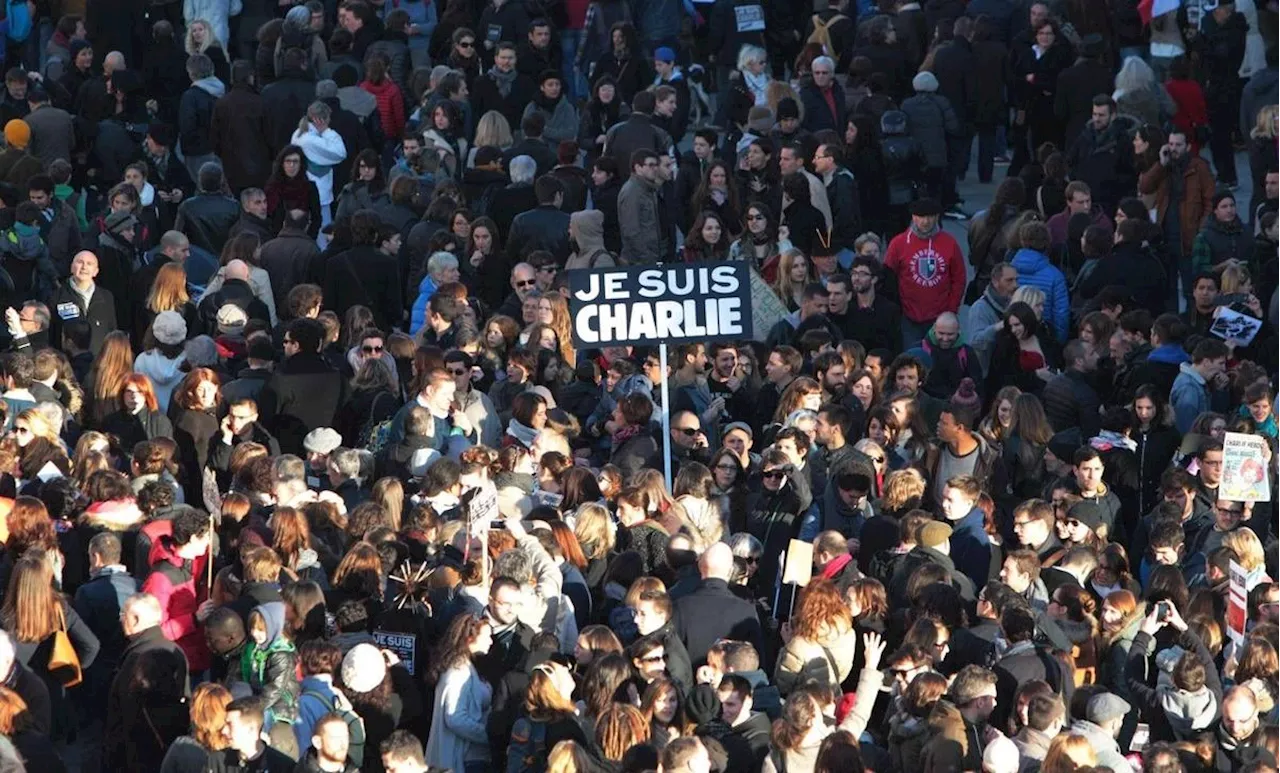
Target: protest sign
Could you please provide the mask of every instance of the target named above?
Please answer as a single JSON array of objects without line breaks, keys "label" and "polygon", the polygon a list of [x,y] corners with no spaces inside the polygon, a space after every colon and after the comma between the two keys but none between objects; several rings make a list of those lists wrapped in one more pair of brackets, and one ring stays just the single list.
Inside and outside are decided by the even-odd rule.
[{"label": "protest sign", "polygon": [[812,577],[813,567],[813,543],[791,539],[786,554],[782,580],[783,584],[792,584],[800,586],[807,586]]},{"label": "protest sign", "polygon": [[381,630],[376,629],[371,633],[378,647],[395,653],[410,675],[416,675],[416,662],[417,640],[416,634]]},{"label": "protest sign", "polygon": [[1235,342],[1238,346],[1247,346],[1252,342],[1262,326],[1262,320],[1233,310],[1225,306],[1220,306],[1216,309],[1214,318],[1210,328],[1212,334],[1222,339]]},{"label": "protest sign", "polygon": [[750,273],[751,297],[750,303],[752,323],[754,330],[754,340],[765,342],[774,325],[786,317],[789,312],[775,291],[757,271],[752,269]]},{"label": "protest sign", "polygon": [[739,341],[753,338],[750,269],[746,262],[726,261],[704,263],[622,267],[576,270],[568,272],[574,345],[580,349],[597,348],[607,345],[654,345],[686,342]]},{"label": "protest sign", "polygon": [[1231,501],[1252,502],[1270,502],[1270,489],[1267,462],[1265,451],[1266,440],[1261,436],[1252,434],[1228,432],[1224,436],[1223,449],[1223,471],[1219,494],[1220,499]]},{"label": "protest sign", "polygon": [[1247,617],[1247,576],[1243,566],[1232,560],[1229,565],[1229,579],[1226,618],[1228,636],[1239,645],[1244,640]]}]

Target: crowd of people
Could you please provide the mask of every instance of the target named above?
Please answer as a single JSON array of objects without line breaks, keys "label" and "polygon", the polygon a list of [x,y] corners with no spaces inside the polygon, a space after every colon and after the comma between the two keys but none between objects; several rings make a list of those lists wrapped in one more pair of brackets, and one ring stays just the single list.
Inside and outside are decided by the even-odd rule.
[{"label": "crowd of people", "polygon": [[[832,0],[806,6],[755,0],[93,0],[4,3],[0,173],[0,770],[185,772],[830,773],[1275,773],[1280,739],[1276,470],[1278,113],[1275,3],[988,0]],[[749,263],[755,341],[673,342],[667,359],[654,347],[575,347],[568,271],[709,260]],[[1227,432],[1257,442],[1243,464]]]}]

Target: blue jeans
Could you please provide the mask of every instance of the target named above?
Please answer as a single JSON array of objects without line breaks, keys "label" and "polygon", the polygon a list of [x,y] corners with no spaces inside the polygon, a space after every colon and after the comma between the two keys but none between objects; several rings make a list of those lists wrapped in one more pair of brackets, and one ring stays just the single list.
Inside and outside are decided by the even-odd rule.
[{"label": "blue jeans", "polygon": [[589,96],[589,87],[585,78],[575,65],[576,57],[585,39],[585,30],[561,30],[560,37],[563,64],[562,69],[566,91],[570,100],[584,99]]}]

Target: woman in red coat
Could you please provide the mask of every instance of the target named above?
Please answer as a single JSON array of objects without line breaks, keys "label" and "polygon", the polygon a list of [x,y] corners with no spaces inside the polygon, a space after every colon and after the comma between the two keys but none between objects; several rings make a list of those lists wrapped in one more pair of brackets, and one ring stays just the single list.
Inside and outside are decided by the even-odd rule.
[{"label": "woman in red coat", "polygon": [[360,88],[374,96],[376,101],[382,128],[388,142],[398,142],[406,124],[406,115],[404,98],[399,88],[387,74],[387,62],[380,57],[374,56],[368,59],[365,68],[365,80],[359,84]]},{"label": "woman in red coat", "polygon": [[1175,104],[1177,109],[1172,121],[1174,127],[1185,134],[1190,147],[1188,153],[1192,156],[1199,155],[1203,137],[1197,135],[1208,131],[1208,119],[1206,102],[1200,84],[1192,77],[1190,63],[1184,56],[1178,56],[1171,62],[1169,73],[1169,78],[1165,84],[1165,88]]}]

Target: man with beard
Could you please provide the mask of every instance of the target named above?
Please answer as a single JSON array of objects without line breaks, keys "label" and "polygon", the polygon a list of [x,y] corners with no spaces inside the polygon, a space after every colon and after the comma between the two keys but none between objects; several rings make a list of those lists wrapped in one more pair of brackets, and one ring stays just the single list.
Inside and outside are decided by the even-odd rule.
[{"label": "man with beard", "polygon": [[1236,773],[1256,762],[1265,762],[1269,765],[1274,765],[1276,761],[1267,750],[1265,729],[1260,722],[1257,700],[1252,690],[1248,687],[1241,685],[1232,688],[1223,696],[1221,716],[1214,729],[1216,752],[1216,770],[1225,772]]},{"label": "man with beard", "polygon": [[1116,103],[1108,94],[1099,94],[1093,98],[1091,120],[1071,145],[1068,153],[1067,162],[1075,179],[1087,183],[1093,193],[1093,198],[1103,212],[1114,212],[1119,199],[1133,191],[1136,181],[1136,173],[1133,163],[1133,146],[1125,129],[1115,121]]},{"label": "man with beard", "polygon": [[726,409],[720,419],[725,423],[744,420],[750,417],[754,411],[755,395],[745,382],[739,362],[737,349],[732,342],[719,342],[711,346],[711,369],[707,376],[707,383],[712,395],[725,397]]},{"label": "man with beard", "polygon": [[857,331],[857,338],[869,351],[873,349],[884,349],[895,355],[902,350],[902,321],[901,310],[897,304],[877,293],[881,265],[873,256],[861,255],[854,259],[849,275],[853,297],[849,304],[845,323],[847,331]]},{"label": "man with beard", "polygon": [[798,350],[790,346],[782,345],[773,348],[766,360],[764,367],[765,383],[758,394],[754,429],[758,432],[765,426],[772,422],[782,394],[791,383],[799,374],[803,365],[803,359]]},{"label": "man with beard", "polygon": [[846,396],[846,373],[842,356],[838,353],[829,351],[819,355],[814,359],[813,364],[814,377],[818,382],[822,390],[822,403],[842,402]]},{"label": "man with beard", "polygon": [[1206,215],[1212,211],[1212,199],[1215,189],[1214,177],[1207,162],[1201,156],[1188,154],[1188,142],[1185,132],[1174,129],[1159,152],[1159,163],[1154,165],[1139,176],[1138,191],[1143,196],[1154,195],[1158,223],[1162,230],[1170,262],[1178,267],[1184,295],[1190,295],[1192,287],[1192,244]]}]

